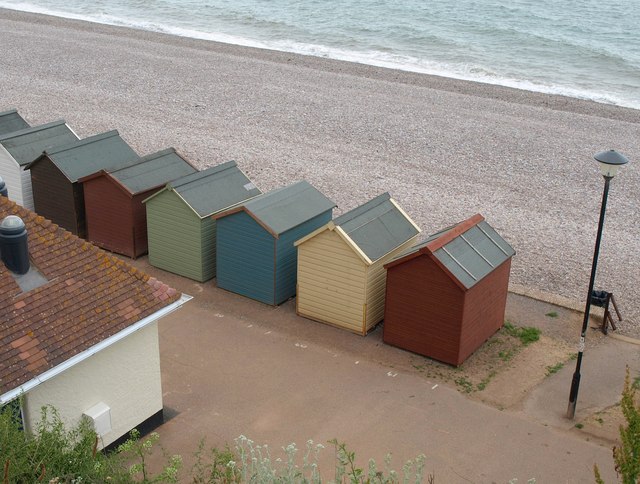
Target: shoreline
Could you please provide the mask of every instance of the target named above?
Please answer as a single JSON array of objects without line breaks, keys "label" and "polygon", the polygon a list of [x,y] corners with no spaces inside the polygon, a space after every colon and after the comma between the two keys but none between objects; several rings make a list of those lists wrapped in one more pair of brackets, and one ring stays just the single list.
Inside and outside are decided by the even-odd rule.
[{"label": "shoreline", "polygon": [[[372,79],[394,82],[449,91],[455,93],[472,95],[531,105],[540,104],[551,109],[562,110],[579,114],[595,115],[625,121],[636,122],[640,109],[557,94],[553,94],[472,80],[463,79],[394,68],[278,50],[240,45],[213,40],[202,39],[148,30],[40,13],[36,13],[0,7],[0,16],[7,16],[13,20],[51,25],[57,22],[63,24],[67,23],[77,29],[110,35],[114,33],[131,38],[144,38],[148,41],[169,44],[173,44],[180,39],[186,47],[222,53],[237,49],[239,55],[274,62],[339,73],[345,70],[341,64],[347,64],[352,74]],[[594,108],[594,103],[599,109]]]},{"label": "shoreline", "polygon": [[620,333],[640,336],[640,299],[633,282],[640,279],[640,242],[638,238],[640,195],[640,110],[517,89],[303,55],[259,49],[64,18],[0,9],[0,39],[6,50],[0,80],[3,86],[2,109],[17,108],[33,125],[63,118],[83,137],[116,128],[141,156],[171,146],[200,168],[234,159],[263,191],[305,178],[339,205],[336,216],[387,190],[428,235],[479,211],[516,249],[510,282],[581,301],[586,291],[602,187],[592,154],[611,148],[618,149],[633,162],[613,181],[596,288],[614,292],[625,318]]}]

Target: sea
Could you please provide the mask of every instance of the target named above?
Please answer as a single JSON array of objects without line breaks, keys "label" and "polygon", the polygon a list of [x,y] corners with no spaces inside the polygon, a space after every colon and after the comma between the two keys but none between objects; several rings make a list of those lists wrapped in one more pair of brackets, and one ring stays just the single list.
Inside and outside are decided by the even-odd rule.
[{"label": "sea", "polygon": [[14,1],[0,0],[0,7],[154,31],[175,35],[342,60],[567,96],[640,109],[640,4],[638,0],[102,0],[42,0]]}]

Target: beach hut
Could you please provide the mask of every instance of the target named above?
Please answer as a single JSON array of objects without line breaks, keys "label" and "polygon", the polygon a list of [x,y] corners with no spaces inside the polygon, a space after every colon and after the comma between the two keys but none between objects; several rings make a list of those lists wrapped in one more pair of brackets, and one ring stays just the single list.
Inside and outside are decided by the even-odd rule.
[{"label": "beach hut", "polygon": [[140,158],[135,152],[119,135],[117,129],[108,132],[92,136],[84,139],[46,150],[40,156],[27,166],[31,172],[35,210],[41,215],[82,238],[86,238],[86,225],[83,190],[79,179],[103,169],[112,170],[125,165]]},{"label": "beach hut", "polygon": [[234,208],[215,215],[217,223],[217,283],[218,287],[273,305],[278,305],[296,294],[297,251],[294,242],[330,221],[335,204],[306,181],[301,181],[289,186],[272,191]]},{"label": "beach hut", "polygon": [[146,206],[149,261],[151,265],[189,278],[200,282],[204,282],[216,276],[216,222],[211,216],[232,206],[257,196],[261,193],[239,168],[234,160],[181,178],[170,183],[143,202]]},{"label": "beach hut", "polygon": [[431,236],[386,265],[387,271],[386,301],[383,334],[383,342],[444,362],[458,366],[503,325],[508,287],[511,259],[516,251],[478,214],[471,218]]},{"label": "beach hut", "polygon": [[0,136],[16,131],[17,131],[31,127],[30,126],[15,109],[4,111],[4,112],[0,112]]},{"label": "beach hut", "polygon": [[172,147],[133,161],[125,167],[110,171],[102,170],[79,180],[83,188],[87,229],[87,239],[97,245],[108,250],[134,258],[147,253],[147,226],[145,206],[142,201],[161,189],[168,182],[196,172],[195,168],[177,153]]},{"label": "beach hut", "polygon": [[0,174],[6,183],[9,194],[9,198],[24,207],[32,210],[34,206],[31,175],[28,165],[38,157],[44,150],[78,140],[77,136],[62,120],[0,135]]},{"label": "beach hut", "polygon": [[298,248],[296,310],[299,315],[339,327],[364,335],[383,319],[386,275],[384,264],[414,243],[420,232],[419,228],[388,194],[384,193],[363,205],[344,214],[294,243]]}]

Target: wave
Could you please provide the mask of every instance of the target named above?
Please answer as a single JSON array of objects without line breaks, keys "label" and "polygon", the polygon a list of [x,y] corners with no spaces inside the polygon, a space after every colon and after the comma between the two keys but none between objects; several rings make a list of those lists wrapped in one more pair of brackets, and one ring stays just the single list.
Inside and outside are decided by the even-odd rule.
[{"label": "wave", "polygon": [[281,40],[259,40],[246,37],[218,32],[210,32],[146,20],[139,20],[101,13],[90,15],[47,8],[24,2],[19,3],[0,1],[0,7],[15,10],[104,24],[157,32],[177,36],[244,46],[261,49],[266,49],[352,62],[380,67],[502,86],[523,90],[570,97],[626,107],[640,109],[640,100],[604,90],[599,91],[549,82],[528,80],[502,75],[494,70],[485,66],[468,62],[452,63],[431,60],[413,56],[394,53],[387,50],[370,49],[362,50],[341,48],[287,39]]}]

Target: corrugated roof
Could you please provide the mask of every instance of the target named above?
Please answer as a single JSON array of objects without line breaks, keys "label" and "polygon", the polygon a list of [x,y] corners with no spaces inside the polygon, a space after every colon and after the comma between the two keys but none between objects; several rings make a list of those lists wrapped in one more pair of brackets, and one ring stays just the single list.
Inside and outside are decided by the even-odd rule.
[{"label": "corrugated roof", "polygon": [[341,228],[366,255],[372,261],[377,260],[417,235],[420,231],[410,219],[399,208],[392,200],[388,193],[384,193],[364,204],[336,218],[333,223]]},{"label": "corrugated roof", "polygon": [[300,181],[289,186],[271,191],[244,204],[244,208],[271,230],[272,234],[279,235],[330,209],[334,208],[336,204],[326,197],[314,187],[306,181]]},{"label": "corrugated roof", "polygon": [[4,111],[4,112],[0,112],[0,136],[9,133],[31,127],[30,126],[15,109]]},{"label": "corrugated roof", "polygon": [[171,304],[180,298],[180,293],[140,271],[122,260],[103,251],[66,231],[40,216],[19,206],[5,197],[0,197],[0,220],[9,215],[16,215],[22,218],[27,228],[30,258],[49,283],[28,291],[23,291],[5,265],[0,262],[0,362],[0,396],[9,392]]},{"label": "corrugated roof", "polygon": [[169,183],[167,187],[176,191],[196,213],[202,218],[209,216],[249,199],[257,196],[262,193],[237,166],[236,161],[230,161],[201,171],[191,174]]},{"label": "corrugated roof", "polygon": [[119,168],[140,158],[135,152],[119,135],[117,129],[108,132],[96,135],[77,141],[46,150],[46,154],[51,160],[65,175],[71,182],[75,182],[80,178],[87,176],[103,169],[107,171]]},{"label": "corrugated roof", "polygon": [[485,221],[481,221],[440,248],[432,253],[466,288],[472,287],[490,273],[497,267],[515,254],[515,250]]},{"label": "corrugated roof", "polygon": [[515,250],[487,223],[481,215],[477,214],[471,218],[433,234],[423,241],[413,246],[393,260],[389,265],[395,265],[417,253],[429,254],[442,264],[459,282],[462,286],[468,289],[472,287],[504,262],[515,254]]},{"label": "corrugated roof", "polygon": [[78,138],[66,124],[63,120],[53,122],[25,129],[0,136],[0,142],[16,161],[22,166],[27,165],[41,155],[43,151],[78,140]]},{"label": "corrugated roof", "polygon": [[169,148],[164,150],[148,155],[134,161],[129,165],[110,172],[110,175],[121,183],[130,193],[134,194],[142,192],[188,175],[198,171],[177,153],[174,148]]}]

